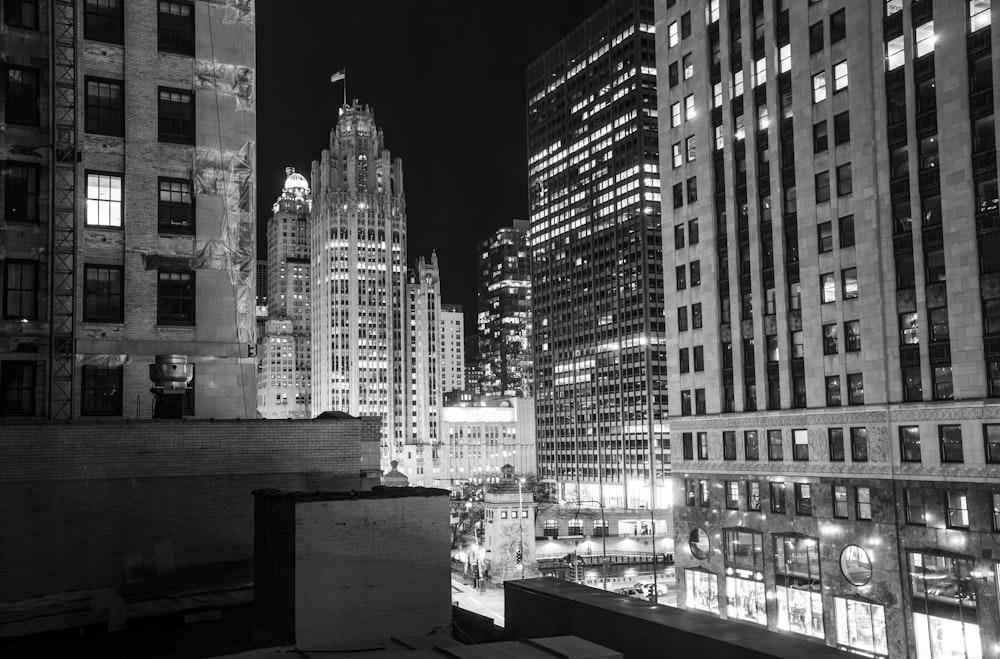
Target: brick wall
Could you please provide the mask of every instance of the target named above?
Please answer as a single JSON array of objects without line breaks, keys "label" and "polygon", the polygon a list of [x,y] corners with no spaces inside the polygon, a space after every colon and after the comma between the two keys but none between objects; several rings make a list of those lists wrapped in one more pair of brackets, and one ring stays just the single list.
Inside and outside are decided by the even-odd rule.
[{"label": "brick wall", "polygon": [[[257,491],[257,527],[266,526],[268,555],[257,556],[257,613],[282,612],[280,619],[260,618],[277,636],[304,648],[327,648],[383,640],[387,629],[400,636],[428,634],[451,623],[449,547],[449,502],[447,490],[416,488],[381,488],[372,492],[354,494],[334,493],[301,494],[272,491]],[[294,592],[289,594],[287,539],[294,534]],[[294,611],[294,639],[288,639],[286,612]],[[288,504],[294,505],[294,520],[288,513]]]},{"label": "brick wall", "polygon": [[378,480],[360,478],[363,438],[372,434],[365,419],[297,421],[211,421],[205,420],[0,423],[0,604],[77,590],[113,589],[124,597],[126,604],[171,592],[218,588],[252,581],[253,489],[273,487],[303,491],[369,489]]}]

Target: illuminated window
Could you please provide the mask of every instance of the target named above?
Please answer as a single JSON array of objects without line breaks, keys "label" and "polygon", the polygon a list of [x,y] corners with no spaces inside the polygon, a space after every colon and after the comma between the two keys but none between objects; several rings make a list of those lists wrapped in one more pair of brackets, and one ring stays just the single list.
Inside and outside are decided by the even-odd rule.
[{"label": "illuminated window", "polygon": [[818,103],[825,100],[827,96],[826,85],[826,79],[825,72],[821,72],[813,75],[812,80],[813,86],[812,84],[813,91],[812,93],[813,103]]},{"label": "illuminated window", "polygon": [[991,4],[990,0],[969,0],[970,32],[974,32],[991,25]]},{"label": "illuminated window", "polygon": [[948,528],[968,528],[969,524],[968,501],[967,494],[963,491],[947,491],[946,495],[947,511],[947,524]]},{"label": "illuminated window", "polygon": [[904,49],[904,38],[900,36],[890,40],[886,45],[886,51],[887,69],[891,71],[903,65],[905,60]]},{"label": "illuminated window", "polygon": [[915,27],[915,44],[916,58],[933,52],[935,45],[934,22],[932,20]]},{"label": "illuminated window", "polygon": [[857,268],[847,268],[842,271],[843,295],[844,299],[856,299],[858,296],[858,291]]},{"label": "illuminated window", "polygon": [[809,459],[809,447],[807,430],[803,429],[793,430],[793,459],[801,461]]},{"label": "illuminated window", "polygon": [[864,405],[864,396],[863,377],[861,373],[849,373],[847,376],[848,398],[849,405]]},{"label": "illuminated window", "polygon": [[678,127],[681,123],[681,108],[680,103],[673,103],[671,106],[671,127]]},{"label": "illuminated window", "polygon": [[122,177],[114,174],[92,173],[87,173],[87,203],[86,226],[117,227],[122,227]]},{"label": "illuminated window", "polygon": [[668,47],[673,47],[679,44],[679,27],[676,21],[669,24],[668,29]]},{"label": "illuminated window", "polygon": [[740,70],[733,73],[733,98],[737,98],[743,94],[743,72],[744,71]]},{"label": "illuminated window", "polygon": [[722,82],[718,82],[713,85],[713,108],[721,107],[723,99],[722,96]]},{"label": "illuminated window", "polygon": [[832,376],[826,376],[825,380],[826,384],[826,402],[827,406],[841,406],[841,387],[839,375],[834,375]]},{"label": "illuminated window", "polygon": [[683,165],[683,155],[680,141],[672,145],[672,162],[674,169]]},{"label": "illuminated window", "polygon": [[780,47],[779,52],[779,72],[783,73],[791,70],[791,52],[790,43]]},{"label": "illuminated window", "polygon": [[855,507],[858,520],[872,520],[872,505],[870,487],[855,486]]},{"label": "illuminated window", "polygon": [[687,95],[685,98],[685,120],[690,120],[694,118],[696,113],[695,108],[694,99],[694,95]]},{"label": "illuminated window", "polygon": [[695,136],[691,136],[686,138],[685,143],[685,148],[687,160],[688,162],[692,162],[696,160],[696,156],[697,154]]},{"label": "illuminated window", "polygon": [[694,74],[693,59],[691,53],[684,55],[682,59],[683,77],[686,80],[692,78]]},{"label": "illuminated window", "polygon": [[833,485],[833,517],[838,518],[845,519],[849,517],[849,512],[848,491],[847,486],[841,485]]},{"label": "illuminated window", "polygon": [[834,273],[825,273],[820,275],[821,301],[824,304],[836,302],[836,282]]},{"label": "illuminated window", "polygon": [[834,75],[834,91],[837,92],[847,88],[848,84],[848,65],[846,59],[834,65],[833,71]]}]

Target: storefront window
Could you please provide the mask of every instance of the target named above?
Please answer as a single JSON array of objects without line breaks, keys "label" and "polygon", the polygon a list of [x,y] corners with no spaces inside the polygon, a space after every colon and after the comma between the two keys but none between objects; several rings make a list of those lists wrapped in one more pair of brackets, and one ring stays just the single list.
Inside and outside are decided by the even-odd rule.
[{"label": "storefront window", "polygon": [[914,617],[914,637],[918,659],[958,658],[963,659],[982,659],[982,650],[979,631],[975,584],[971,576],[972,561],[968,559],[911,552],[909,558]]},{"label": "storefront window", "polygon": [[881,656],[888,655],[884,607],[875,603],[839,597],[834,597],[837,631],[837,642],[841,649],[871,653]]},{"label": "storefront window", "polygon": [[724,530],[726,574],[726,601],[728,617],[763,625],[767,624],[765,592],[763,581],[763,537],[761,533],[738,528]]},{"label": "storefront window", "polygon": [[701,570],[685,569],[686,593],[686,603],[689,608],[710,612],[715,614],[719,614],[718,591],[718,579],[716,574]]},{"label": "storefront window", "polygon": [[778,605],[778,628],[818,638],[824,638],[822,593],[819,563],[819,543],[816,538],[794,535],[774,537],[774,547],[776,582],[775,593]]}]

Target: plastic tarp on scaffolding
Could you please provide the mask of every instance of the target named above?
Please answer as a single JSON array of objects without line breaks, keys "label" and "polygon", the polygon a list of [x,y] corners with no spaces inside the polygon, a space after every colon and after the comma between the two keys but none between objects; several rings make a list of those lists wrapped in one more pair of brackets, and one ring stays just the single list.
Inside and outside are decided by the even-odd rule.
[{"label": "plastic tarp on scaffolding", "polygon": [[252,283],[256,261],[254,252],[255,236],[253,205],[253,170],[255,159],[255,143],[248,140],[238,152],[231,153],[208,149],[197,149],[194,158],[194,194],[222,196],[224,215],[220,234],[217,238],[196,241],[195,252],[189,256],[162,254],[150,254],[145,257],[145,269],[155,269],[165,267],[227,271],[234,289],[237,323],[237,341],[250,344],[254,342],[254,326],[255,298]]},{"label": "plastic tarp on scaffolding", "polygon": [[207,0],[210,5],[221,7],[225,8],[225,12],[222,23],[227,24],[233,24],[239,22],[244,23],[253,28],[255,19],[255,0]]},{"label": "plastic tarp on scaffolding", "polygon": [[249,67],[215,62],[210,60],[195,60],[194,65],[194,78],[193,82],[196,89],[205,89],[214,90],[217,94],[228,95],[235,97],[237,111],[245,111],[254,112],[254,70]]}]

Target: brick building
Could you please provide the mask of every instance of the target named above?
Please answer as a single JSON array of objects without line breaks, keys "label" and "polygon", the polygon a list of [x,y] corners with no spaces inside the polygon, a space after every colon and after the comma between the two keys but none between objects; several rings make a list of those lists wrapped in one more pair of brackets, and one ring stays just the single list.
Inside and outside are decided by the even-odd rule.
[{"label": "brick building", "polygon": [[1000,352],[997,170],[996,165],[997,32],[991,28],[991,3],[974,0],[947,2],[711,2],[656,3],[656,29],[663,217],[666,288],[673,298],[666,315],[679,604],[873,656],[995,657],[1000,637],[997,603],[1000,568]]},{"label": "brick building", "polygon": [[253,4],[174,0],[159,2],[86,3],[67,0],[6,2],[0,39],[6,90],[0,122],[3,181],[0,226],[0,414],[65,419],[87,416],[149,417],[152,405],[147,366],[157,354],[182,353],[195,365],[196,404],[185,413],[200,417],[250,417],[254,415],[254,371],[248,348],[254,344],[255,268],[254,194],[255,178],[254,21]]}]

